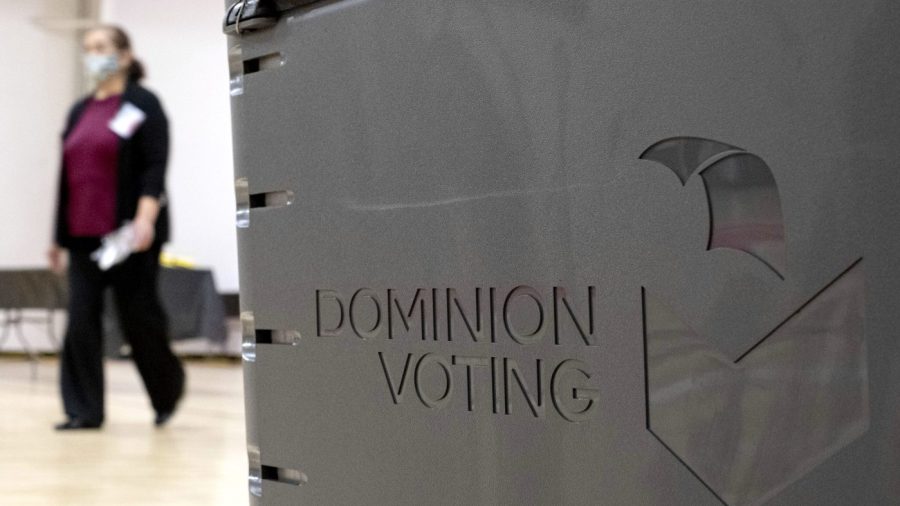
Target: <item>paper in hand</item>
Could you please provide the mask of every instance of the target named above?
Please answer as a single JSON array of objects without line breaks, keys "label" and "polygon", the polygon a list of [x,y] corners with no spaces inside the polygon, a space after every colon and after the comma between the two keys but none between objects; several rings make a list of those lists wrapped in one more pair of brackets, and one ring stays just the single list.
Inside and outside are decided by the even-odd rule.
[{"label": "paper in hand", "polygon": [[101,247],[91,254],[91,258],[97,262],[100,269],[105,271],[128,258],[135,250],[134,246],[135,242],[135,235],[132,223],[130,221],[125,223],[122,227],[104,236],[101,241]]}]

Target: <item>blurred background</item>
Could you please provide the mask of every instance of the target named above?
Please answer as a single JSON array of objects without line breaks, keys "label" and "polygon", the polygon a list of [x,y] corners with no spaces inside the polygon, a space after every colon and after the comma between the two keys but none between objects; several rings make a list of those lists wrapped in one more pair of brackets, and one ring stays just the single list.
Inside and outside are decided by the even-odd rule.
[{"label": "blurred background", "polygon": [[0,208],[3,245],[0,249],[0,267],[30,267],[44,264],[45,251],[49,243],[59,164],[59,138],[69,106],[87,91],[81,63],[81,34],[84,28],[101,22],[119,24],[131,33],[136,56],[145,63],[148,75],[143,84],[160,97],[168,115],[172,133],[168,185],[174,229],[166,251],[187,257],[212,270],[217,286],[222,293],[237,293],[238,286],[227,62],[224,36],[220,28],[225,6],[220,0],[32,0],[25,2],[2,0],[3,14],[0,18],[0,35],[3,39],[5,79],[0,80],[0,105],[5,121],[0,122],[3,158],[0,172],[5,183]]},{"label": "blurred background", "polygon": [[[29,2],[4,1],[0,29],[7,50],[3,58],[8,77],[0,82],[0,107],[7,121],[0,122],[3,158],[0,174],[6,183],[0,203],[2,244],[0,251],[0,270],[46,268],[45,253],[50,242],[60,160],[60,135],[69,106],[88,91],[81,63],[81,36],[85,28],[101,22],[119,24],[131,33],[137,57],[145,63],[148,75],[143,83],[161,98],[171,125],[171,145],[167,182],[174,234],[164,250],[171,265],[208,271],[226,311],[232,317],[237,311],[238,285],[227,61],[220,23],[225,8],[219,0],[180,2],[173,0],[45,0]],[[31,340],[38,350],[49,351],[52,344],[36,336]],[[233,355],[240,351],[236,341],[215,351]],[[21,346],[15,339],[6,346]],[[178,346],[190,348],[190,342]]]},{"label": "blurred background", "polygon": [[[0,395],[0,504],[246,504],[246,454],[244,445],[238,312],[238,283],[227,59],[221,25],[225,4],[220,0],[0,0],[4,76],[0,83],[0,178]],[[176,352],[186,360],[189,393],[177,415],[163,431],[152,428],[153,413],[132,363],[117,329],[115,319],[104,317],[106,332],[106,386],[107,420],[103,430],[78,434],[55,434],[51,426],[63,418],[59,397],[57,354],[65,325],[65,280],[46,272],[60,164],[60,136],[69,107],[89,90],[82,66],[81,39],[84,29],[99,23],[121,24],[131,35],[135,56],[144,63],[148,76],[142,83],[160,98],[170,121],[171,141],[167,185],[173,228],[172,238],[165,248],[159,288],[164,305],[169,310]]]}]

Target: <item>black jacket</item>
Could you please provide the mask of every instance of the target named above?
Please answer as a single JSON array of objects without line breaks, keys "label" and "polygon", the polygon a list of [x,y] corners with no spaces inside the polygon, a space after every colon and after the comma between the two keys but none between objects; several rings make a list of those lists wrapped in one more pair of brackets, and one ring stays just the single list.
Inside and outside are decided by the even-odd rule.
[{"label": "black jacket", "polygon": [[[169,224],[168,207],[165,195],[165,175],[169,146],[168,120],[157,97],[148,90],[135,83],[129,83],[122,96],[122,104],[129,102],[145,113],[146,118],[130,138],[119,140],[116,218],[118,225],[134,218],[140,196],[151,196],[160,200],[160,211],[156,224],[155,242],[164,243],[169,239]],[[60,172],[54,242],[63,247],[68,247],[72,241],[68,228],[67,214],[68,200],[68,188],[64,156]],[[63,141],[75,127],[91,96],[77,101],[69,112],[63,136]]]}]

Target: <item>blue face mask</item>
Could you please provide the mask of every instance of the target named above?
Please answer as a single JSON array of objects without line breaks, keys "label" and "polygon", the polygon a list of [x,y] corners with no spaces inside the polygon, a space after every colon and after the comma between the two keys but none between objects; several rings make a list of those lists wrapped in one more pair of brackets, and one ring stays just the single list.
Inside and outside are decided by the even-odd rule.
[{"label": "blue face mask", "polygon": [[84,55],[84,68],[89,78],[96,82],[103,81],[118,71],[119,67],[117,55],[113,54],[106,55],[90,54]]}]

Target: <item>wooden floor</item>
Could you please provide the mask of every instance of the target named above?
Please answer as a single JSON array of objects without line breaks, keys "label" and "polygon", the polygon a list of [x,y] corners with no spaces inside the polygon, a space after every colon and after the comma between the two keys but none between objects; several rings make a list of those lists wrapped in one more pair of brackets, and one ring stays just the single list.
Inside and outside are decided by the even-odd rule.
[{"label": "wooden floor", "polygon": [[156,430],[152,424],[153,412],[132,361],[108,361],[106,367],[106,423],[101,431],[54,432],[51,425],[63,419],[57,383],[58,360],[43,357],[34,380],[29,362],[17,357],[0,357],[0,505],[217,505],[248,504],[241,371],[239,364],[207,361],[187,362],[188,390],[180,409],[167,427]]}]

